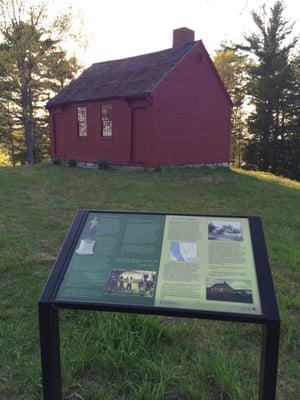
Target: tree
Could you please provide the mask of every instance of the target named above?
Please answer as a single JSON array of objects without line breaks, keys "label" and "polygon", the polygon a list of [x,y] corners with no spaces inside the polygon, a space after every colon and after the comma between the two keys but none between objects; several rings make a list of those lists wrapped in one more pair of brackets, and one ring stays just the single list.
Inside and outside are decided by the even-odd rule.
[{"label": "tree", "polygon": [[214,63],[229,94],[233,103],[232,114],[232,120],[230,160],[232,165],[240,167],[242,162],[243,152],[245,145],[245,114],[243,106],[245,101],[245,89],[244,85],[246,64],[245,61],[245,57],[241,56],[237,51],[233,49],[228,45],[224,43],[218,51],[217,49],[214,59]]},{"label": "tree", "polygon": [[246,160],[250,166],[262,170],[293,177],[297,175],[295,163],[297,163],[297,146],[299,146],[299,78],[297,82],[297,68],[299,69],[299,58],[293,58],[293,51],[298,39],[290,37],[293,27],[283,16],[284,4],[278,0],[270,10],[269,15],[264,7],[260,13],[252,12],[252,16],[258,31],[245,36],[246,45],[236,46],[250,56],[250,61],[248,71],[249,77],[247,87],[247,93],[251,99],[254,109],[248,120],[249,131],[251,138],[246,150]]},{"label": "tree", "polygon": [[[2,125],[9,121],[11,125],[7,125],[6,138],[2,143],[15,162],[16,158],[24,159],[31,164],[36,162],[47,155],[49,141],[48,122],[44,106],[50,95],[61,89],[71,79],[79,69],[79,65],[74,57],[68,58],[66,53],[61,46],[62,40],[70,30],[70,14],[65,14],[57,17],[50,23],[47,19],[47,11],[45,3],[41,3],[37,6],[26,9],[26,0],[0,0],[0,32],[3,38],[0,48],[0,101],[2,112]],[[16,153],[15,143],[20,136],[23,140]]]},{"label": "tree", "polygon": [[4,154],[5,152],[14,167],[16,163],[16,155],[22,150],[22,141],[20,135],[20,130],[18,124],[18,120],[13,106],[14,100],[12,96],[16,86],[16,82],[7,76],[6,72],[10,67],[12,61],[10,52],[7,45],[0,44],[0,148]]}]

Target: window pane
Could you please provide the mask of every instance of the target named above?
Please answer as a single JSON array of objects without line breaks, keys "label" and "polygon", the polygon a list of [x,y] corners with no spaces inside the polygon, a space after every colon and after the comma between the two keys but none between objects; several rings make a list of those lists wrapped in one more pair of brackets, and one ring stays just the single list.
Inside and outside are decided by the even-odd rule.
[{"label": "window pane", "polygon": [[110,104],[105,104],[101,106],[101,120],[102,136],[112,136],[112,105]]},{"label": "window pane", "polygon": [[79,121],[78,126],[79,124],[79,136],[87,136],[87,123],[84,121]]},{"label": "window pane", "polygon": [[78,130],[79,136],[87,136],[87,112],[86,107],[79,107],[77,108],[78,126]]},{"label": "window pane", "polygon": [[112,134],[112,121],[107,120],[103,120],[102,123],[102,135],[105,136],[111,136]]},{"label": "window pane", "polygon": [[86,122],[86,107],[78,107],[78,121]]},{"label": "window pane", "polygon": [[112,105],[110,104],[104,104],[106,105],[102,105],[102,119],[109,119],[111,120]]}]

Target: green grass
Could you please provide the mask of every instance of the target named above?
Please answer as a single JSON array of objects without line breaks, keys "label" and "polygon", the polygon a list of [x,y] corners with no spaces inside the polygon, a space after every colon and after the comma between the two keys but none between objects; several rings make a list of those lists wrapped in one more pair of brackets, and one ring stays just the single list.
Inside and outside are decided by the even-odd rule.
[{"label": "green grass", "polygon": [[[86,170],[56,166],[38,166],[34,167],[0,168],[0,378],[0,400],[41,400],[41,378],[37,310],[38,299],[77,208],[92,208],[119,210],[156,210],[178,212],[262,215],[281,316],[283,320],[279,364],[278,399],[295,400],[300,392],[299,336],[300,280],[299,266],[300,262],[300,184],[268,174],[222,169],[169,169],[158,173],[105,170]],[[209,321],[86,312],[61,311],[61,332],[64,396],[64,400],[179,400],[256,399],[258,378],[261,333],[260,326]]]}]

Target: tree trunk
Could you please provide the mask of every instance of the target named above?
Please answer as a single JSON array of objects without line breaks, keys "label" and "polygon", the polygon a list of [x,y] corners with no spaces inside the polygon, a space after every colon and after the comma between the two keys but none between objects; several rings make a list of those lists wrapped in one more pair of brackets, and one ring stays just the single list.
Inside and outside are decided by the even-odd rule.
[{"label": "tree trunk", "polygon": [[9,135],[8,133],[9,141],[9,149],[12,166],[14,167],[16,166],[15,153],[15,147],[13,133],[13,128],[11,124],[9,124]]},{"label": "tree trunk", "polygon": [[238,168],[242,167],[241,166],[241,144],[242,130],[241,132],[242,127],[241,126],[239,130],[238,143]]},{"label": "tree trunk", "polygon": [[23,124],[25,136],[25,144],[27,152],[27,156],[26,159],[29,165],[35,163],[34,151],[33,132],[33,125],[32,121],[33,113],[32,100],[30,90],[27,83],[25,83],[22,89],[22,96],[21,100],[22,108],[22,114]]},{"label": "tree trunk", "polygon": [[27,132],[29,131],[26,132],[26,127],[25,129],[25,143],[27,151],[27,155],[26,159],[29,165],[30,164],[34,164],[35,162],[34,154],[33,143],[31,135]]},{"label": "tree trunk", "polygon": [[278,171],[278,143],[279,123],[279,110],[277,110],[276,115],[275,124],[273,134],[272,147],[271,156],[272,154],[271,163],[271,169],[272,173],[276,174]]},{"label": "tree trunk", "polygon": [[262,150],[261,167],[260,169],[264,171],[269,171],[270,165],[270,140],[272,121],[272,113],[271,102],[269,99],[268,104],[268,110],[264,113],[263,118],[264,122],[264,126],[262,140]]},{"label": "tree trunk", "polygon": [[235,135],[236,137],[235,124],[235,114],[233,110],[232,122],[231,139],[231,162],[232,166],[235,166],[235,144],[236,140]]}]

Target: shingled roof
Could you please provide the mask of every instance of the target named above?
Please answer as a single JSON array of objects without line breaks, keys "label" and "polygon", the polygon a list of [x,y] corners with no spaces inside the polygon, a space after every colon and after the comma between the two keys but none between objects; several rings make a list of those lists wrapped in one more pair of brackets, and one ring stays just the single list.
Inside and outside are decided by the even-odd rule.
[{"label": "shingled roof", "polygon": [[93,64],[81,74],[78,78],[73,81],[64,89],[47,102],[47,108],[65,103],[76,102],[88,100],[99,100],[108,98],[123,97],[129,97],[150,94],[158,83],[184,56],[197,42],[193,41],[179,48],[173,48],[153,53],[117,60],[97,63]]}]

